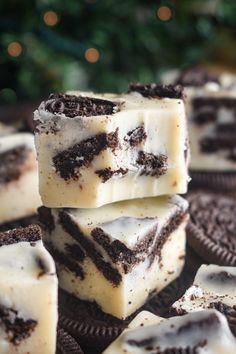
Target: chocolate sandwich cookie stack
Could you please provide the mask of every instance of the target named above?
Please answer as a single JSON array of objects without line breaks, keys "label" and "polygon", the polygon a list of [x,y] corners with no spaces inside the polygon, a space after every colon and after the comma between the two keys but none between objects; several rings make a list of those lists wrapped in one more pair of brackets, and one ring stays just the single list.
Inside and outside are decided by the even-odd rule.
[{"label": "chocolate sandwich cookie stack", "polygon": [[177,194],[186,193],[188,180],[188,138],[182,88],[178,86],[140,85],[131,85],[129,93],[123,95],[83,93],[51,94],[34,113],[37,124],[35,139],[39,165],[39,180],[40,192],[44,206],[39,209],[40,220],[44,228],[44,241],[56,261],[59,279],[61,312],[61,325],[70,333],[80,339],[80,343],[93,347],[94,351],[98,352],[113,340],[129,322],[131,318],[148,300],[151,294],[157,294],[171,282],[179,276],[183,268],[185,255],[185,229],[188,217],[188,203]]},{"label": "chocolate sandwich cookie stack", "polygon": [[165,75],[163,81],[180,83],[185,87],[186,97],[186,106],[187,110],[191,151],[190,174],[192,178],[191,187],[196,188],[204,188],[217,191],[234,192],[236,187],[236,76],[226,73],[219,75],[213,75],[202,69],[192,69],[181,72],[176,72],[175,75]]}]

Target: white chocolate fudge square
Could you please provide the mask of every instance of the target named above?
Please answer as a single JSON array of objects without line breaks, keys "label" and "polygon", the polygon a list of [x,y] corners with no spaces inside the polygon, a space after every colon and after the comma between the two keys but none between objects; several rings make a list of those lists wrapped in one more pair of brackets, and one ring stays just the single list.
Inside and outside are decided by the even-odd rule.
[{"label": "white chocolate fudge square", "polygon": [[0,234],[0,354],[55,354],[56,348],[57,306],[57,277],[53,260],[42,244],[40,228],[36,225],[32,225],[26,228],[15,229]]},{"label": "white chocolate fudge square", "polygon": [[[132,328],[126,329],[102,354],[141,354],[145,353],[150,354],[155,353],[160,354],[175,353],[188,354],[186,353],[207,354],[234,354],[236,350],[236,339],[231,332],[228,325],[225,317],[219,312],[215,310],[205,310],[196,312],[179,317],[174,317],[167,319],[162,319],[156,316],[149,314],[141,314],[141,318],[146,316],[146,320],[141,327],[139,318],[138,321],[138,326],[132,326]],[[148,323],[150,316],[150,325]]]},{"label": "white chocolate fudge square", "polygon": [[34,114],[37,121],[37,130],[35,138],[39,164],[39,186],[43,204],[48,207],[94,208],[110,203],[122,200],[170,194],[185,193],[187,189],[188,176],[187,169],[188,161],[185,110],[181,92],[173,92],[180,98],[168,98],[169,92],[164,91],[162,98],[150,98],[136,92],[123,95],[106,94],[100,95],[80,93],[70,94],[54,94],[41,104]]},{"label": "white chocolate fudge square", "polygon": [[34,144],[34,138],[32,134],[26,133],[18,133],[7,136],[0,137],[0,199],[1,203],[0,212],[0,224],[11,221],[30,216],[36,213],[38,207],[42,204],[38,189],[38,170],[36,158],[36,154]]},{"label": "white chocolate fudge square", "polygon": [[187,313],[192,311],[196,311],[207,308],[215,308],[227,315],[228,314],[235,318],[236,318],[236,267],[219,266],[212,264],[210,265],[202,265],[197,272],[193,285],[187,290],[183,297],[174,303],[172,307],[179,314]]},{"label": "white chocolate fudge square", "polygon": [[184,264],[185,248],[185,228],[187,220],[187,202],[179,196],[162,197],[138,199],[114,203],[110,205],[106,205],[96,209],[48,209],[44,207],[39,209],[40,220],[45,226],[45,235],[44,239],[57,264],[60,287],[82,300],[95,301],[101,308],[105,312],[122,319],[127,317],[143,305],[152,292],[159,292],[172,281],[179,276]]}]

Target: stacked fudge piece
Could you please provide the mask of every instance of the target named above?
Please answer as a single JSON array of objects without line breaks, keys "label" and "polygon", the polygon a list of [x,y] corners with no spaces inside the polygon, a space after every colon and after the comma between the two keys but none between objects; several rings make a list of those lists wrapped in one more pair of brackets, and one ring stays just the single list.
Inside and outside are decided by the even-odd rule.
[{"label": "stacked fudge piece", "polygon": [[186,107],[187,111],[189,128],[189,134],[191,149],[191,158],[190,169],[193,182],[196,187],[204,187],[217,189],[234,190],[236,186],[236,84],[236,76],[228,73],[223,73],[219,75],[213,75],[205,70],[199,68],[195,68],[180,72],[176,71],[163,76],[163,82],[168,83],[180,83],[185,86],[186,98]]},{"label": "stacked fudge piece", "polygon": [[143,305],[151,293],[160,291],[178,276],[183,268],[185,252],[185,228],[188,216],[187,211],[187,201],[174,194],[187,192],[188,175],[187,168],[189,156],[185,112],[182,87],[150,85],[131,85],[129,93],[123,95],[83,93],[52,94],[39,107],[35,114],[37,125],[35,138],[39,165],[39,178],[40,192],[44,206],[39,209],[40,218],[45,230],[44,240],[57,263],[60,288],[82,300],[94,302],[105,312],[121,319],[125,319]]},{"label": "stacked fudge piece", "polygon": [[38,208],[41,204],[41,199],[38,192],[38,170],[36,158],[36,154],[34,144],[34,138],[32,134],[15,132],[10,135],[10,130],[3,129],[1,137],[1,126],[0,128],[0,198],[1,202],[0,215],[0,229],[5,230],[10,229],[14,224],[26,225],[29,218],[36,214]]},{"label": "stacked fudge piece", "polygon": [[58,287],[54,261],[43,245],[41,238],[41,231],[38,225],[32,225],[25,228],[14,229],[4,232],[0,232],[0,354],[55,354],[56,346],[57,306],[57,289]]}]

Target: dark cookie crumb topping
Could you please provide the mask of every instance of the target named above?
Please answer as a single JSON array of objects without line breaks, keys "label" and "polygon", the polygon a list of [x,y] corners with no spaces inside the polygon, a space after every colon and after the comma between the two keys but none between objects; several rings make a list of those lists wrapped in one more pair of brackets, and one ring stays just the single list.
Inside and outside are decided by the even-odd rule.
[{"label": "dark cookie crumb topping", "polygon": [[180,85],[163,85],[154,83],[148,84],[143,84],[138,83],[134,84],[130,84],[129,91],[130,92],[136,92],[140,93],[143,97],[154,98],[167,98],[178,99],[182,99],[184,98],[183,87]]},{"label": "dark cookie crumb topping", "polygon": [[15,229],[4,232],[0,232],[0,247],[2,246],[9,245],[21,242],[36,242],[40,240],[42,235],[41,230],[39,226],[35,224],[36,225],[31,225],[27,227]]},{"label": "dark cookie crumb topping", "polygon": [[22,165],[25,161],[26,160],[29,153],[29,149],[26,146],[22,145],[16,147],[0,153],[0,184],[3,183],[8,183],[14,180],[17,180],[21,175],[21,171]]},{"label": "dark cookie crumb topping", "polygon": [[6,307],[2,305],[0,305],[0,325],[3,326],[4,331],[7,333],[7,341],[8,341],[16,346],[20,344],[23,340],[27,339],[32,333],[37,325],[37,321],[36,321],[32,319],[28,319],[26,320],[18,316],[18,311],[15,310],[11,308]]},{"label": "dark cookie crumb topping", "polygon": [[63,114],[70,118],[78,117],[79,116],[86,117],[104,115],[110,115],[115,113],[119,111],[119,106],[115,103],[111,101],[97,98],[79,96],[60,93],[51,94],[48,99],[45,103],[45,110],[46,110],[52,113]]}]

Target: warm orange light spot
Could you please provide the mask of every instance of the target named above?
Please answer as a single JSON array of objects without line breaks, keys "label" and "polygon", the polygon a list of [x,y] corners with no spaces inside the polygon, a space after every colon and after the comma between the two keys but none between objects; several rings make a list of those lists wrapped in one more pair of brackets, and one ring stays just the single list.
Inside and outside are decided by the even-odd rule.
[{"label": "warm orange light spot", "polygon": [[59,18],[56,12],[52,11],[48,11],[44,14],[43,19],[46,25],[50,26],[54,26],[58,23],[59,19]]},{"label": "warm orange light spot", "polygon": [[92,63],[96,63],[99,59],[100,58],[100,54],[98,50],[94,48],[88,48],[85,52],[85,57],[88,62]]},{"label": "warm orange light spot", "polygon": [[15,57],[17,57],[21,55],[22,51],[22,47],[20,43],[18,42],[11,42],[8,46],[7,50],[9,55]]},{"label": "warm orange light spot", "polygon": [[167,21],[171,19],[172,15],[172,11],[169,7],[165,6],[161,6],[157,11],[157,17],[162,21]]}]

